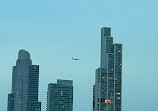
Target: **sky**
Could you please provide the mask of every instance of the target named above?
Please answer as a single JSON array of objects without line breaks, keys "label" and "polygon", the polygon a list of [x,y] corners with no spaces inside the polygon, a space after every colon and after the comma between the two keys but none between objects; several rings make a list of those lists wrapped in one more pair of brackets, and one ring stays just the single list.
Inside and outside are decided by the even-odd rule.
[{"label": "sky", "polygon": [[[11,93],[12,68],[16,62],[19,50],[24,49],[30,52],[33,64],[40,65],[39,102],[40,100],[42,103],[42,111],[45,111],[46,105],[46,95],[48,83],[55,83],[57,79],[69,79],[74,81],[74,111],[92,111],[92,99],[93,91],[92,87],[95,81],[95,70],[100,66],[100,31],[102,27],[112,27],[112,34],[115,43],[123,43],[123,84],[122,91],[123,89],[122,111],[156,111],[158,108],[157,104],[158,84],[158,67],[157,62],[158,52],[157,48],[158,38],[158,13],[157,0],[29,0],[25,1],[19,0],[0,0],[0,50],[1,54],[0,61],[0,103],[0,111],[7,111],[7,94]],[[73,61],[71,57],[80,58],[80,61]]]}]

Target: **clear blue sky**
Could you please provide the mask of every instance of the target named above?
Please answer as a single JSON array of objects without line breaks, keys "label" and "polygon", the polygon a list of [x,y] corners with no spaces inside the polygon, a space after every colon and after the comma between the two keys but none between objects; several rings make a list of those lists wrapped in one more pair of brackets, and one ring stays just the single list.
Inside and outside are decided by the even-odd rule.
[{"label": "clear blue sky", "polygon": [[[39,99],[42,103],[42,111],[45,111],[47,84],[52,82],[56,82],[56,79],[72,79],[74,82],[74,111],[92,111],[92,87],[94,83],[95,75],[95,69],[99,67],[100,55],[100,28],[104,26],[110,26],[112,29],[112,35],[114,38],[114,42],[119,43],[123,43],[123,111],[156,111],[158,108],[157,102],[158,86],[158,64],[157,66],[158,58],[158,13],[157,0],[29,0],[25,1],[21,0],[0,0],[0,52],[1,50],[0,65],[0,111],[7,111],[7,94],[10,93],[11,87],[12,66],[15,65],[17,58],[17,54],[20,49],[24,49],[30,52],[33,64],[40,64],[40,87]],[[77,57],[81,59],[80,61],[72,61],[71,57]]]}]

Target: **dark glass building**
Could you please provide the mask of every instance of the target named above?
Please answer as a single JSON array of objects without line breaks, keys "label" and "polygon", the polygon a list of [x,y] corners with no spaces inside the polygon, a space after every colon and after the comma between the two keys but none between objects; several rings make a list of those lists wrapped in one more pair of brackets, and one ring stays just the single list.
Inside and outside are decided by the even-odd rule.
[{"label": "dark glass building", "polygon": [[57,83],[56,85],[56,83],[52,83],[48,84],[47,100],[47,107],[46,111],[73,111],[73,81],[71,80],[59,80],[58,78]]},{"label": "dark glass building", "polygon": [[93,87],[93,111],[121,111],[121,107],[122,105],[121,100],[122,102],[122,44],[119,44],[113,43],[113,37],[111,37],[111,28],[107,27],[103,27],[101,30],[101,53],[100,68],[96,69],[95,84]]},{"label": "dark glass building", "polygon": [[16,66],[13,67],[12,76],[12,89],[10,94],[8,94],[8,111],[41,111],[41,102],[38,102],[38,94],[39,76],[39,66],[37,65],[32,65],[32,62],[30,58],[30,54],[26,51],[24,50],[20,50],[18,54],[18,59],[16,63]]}]

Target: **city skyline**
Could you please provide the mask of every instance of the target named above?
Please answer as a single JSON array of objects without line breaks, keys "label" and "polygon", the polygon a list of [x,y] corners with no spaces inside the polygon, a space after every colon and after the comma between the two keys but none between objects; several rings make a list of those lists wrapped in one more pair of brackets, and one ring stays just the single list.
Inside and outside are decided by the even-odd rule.
[{"label": "city skyline", "polygon": [[[123,44],[123,79],[122,77],[123,84],[122,92],[123,96],[122,101],[122,111],[148,111],[152,110],[155,111],[158,109],[156,96],[158,92],[158,88],[155,86],[158,80],[157,59],[158,53],[157,49],[158,33],[158,15],[156,14],[158,10],[157,6],[158,2],[157,0],[139,0],[128,1],[122,0],[118,1],[114,0],[98,0],[100,1],[82,0],[77,1],[71,0],[62,1],[56,0],[49,0],[45,1],[39,0],[33,0],[21,1],[17,0],[11,1],[6,1],[4,0],[0,2],[0,31],[1,29],[0,38],[0,45],[1,55],[0,60],[1,64],[0,77],[0,89],[1,93],[0,98],[0,110],[5,111],[7,110],[7,99],[11,89],[12,73],[12,66],[15,65],[15,61],[17,58],[17,53],[20,49],[24,49],[30,52],[32,56],[33,64],[40,64],[39,93],[39,101],[46,101],[46,95],[48,83],[52,83],[56,81],[57,78],[63,78],[69,80],[73,80],[74,90],[74,103],[78,103],[78,101],[84,101],[79,104],[74,104],[74,111],[90,111],[92,108],[92,103],[93,97],[92,93],[95,80],[94,76],[95,74],[95,69],[100,66],[99,57],[100,59],[100,27],[112,27],[112,37],[114,37],[114,43],[118,42]],[[47,104],[42,104],[42,110],[45,110]],[[73,61],[72,58],[80,58],[80,61]],[[146,102],[146,100],[153,101],[151,102]]]},{"label": "city skyline", "polygon": [[[102,28],[101,29],[101,47],[100,64],[100,68],[96,69],[96,73],[95,84],[93,87],[93,106],[92,110],[95,111],[121,111],[122,109],[122,44],[114,43],[113,42],[113,37],[111,37],[111,28],[109,27],[104,27]],[[16,63],[16,66],[13,66],[12,75],[12,89],[10,94],[8,94],[8,111],[30,111],[41,110],[41,102],[38,102],[39,72],[39,66],[37,65],[32,65],[32,61],[29,52],[25,50],[21,49],[18,53],[18,59]],[[49,83],[48,85],[47,98],[47,104],[46,111],[64,110],[73,111],[73,81],[71,80],[65,80],[57,79],[57,83]]]}]

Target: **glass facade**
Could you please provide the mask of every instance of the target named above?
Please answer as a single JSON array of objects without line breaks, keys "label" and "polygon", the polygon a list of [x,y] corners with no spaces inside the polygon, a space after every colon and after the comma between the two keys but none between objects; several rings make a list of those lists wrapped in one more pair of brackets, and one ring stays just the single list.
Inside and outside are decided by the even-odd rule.
[{"label": "glass facade", "polygon": [[[33,65],[32,66],[32,61],[31,61],[29,52],[28,52],[24,50],[20,50],[18,54],[18,59],[16,62],[16,66],[13,67],[12,76],[12,89],[11,94],[8,95],[8,111],[37,111],[36,109],[40,110],[40,104],[42,103],[38,103],[38,90],[39,70],[39,66]],[[38,106],[38,108],[36,108],[33,110],[32,110],[33,108],[31,107],[35,107]],[[13,98],[12,100],[11,102],[11,98]],[[33,103],[30,103],[31,102]]]},{"label": "glass facade", "polygon": [[113,37],[111,37],[111,28],[107,27],[103,27],[101,30],[101,60],[100,69],[99,67],[96,71],[96,75],[95,84],[93,87],[93,111],[121,111],[122,90],[122,44],[113,44]]},{"label": "glass facade", "polygon": [[39,66],[37,65],[31,65],[29,68],[29,80],[28,84],[29,82],[28,87],[28,98],[27,107],[27,111],[41,111],[41,104],[42,103],[38,102],[38,90],[39,76]]},{"label": "glass facade", "polygon": [[7,110],[10,111],[14,111],[14,94],[12,93],[10,94],[8,94],[8,105]]},{"label": "glass facade", "polygon": [[51,83],[48,85],[47,100],[47,111],[73,111],[73,84],[71,80],[59,80],[58,79],[57,84],[53,83]]}]

